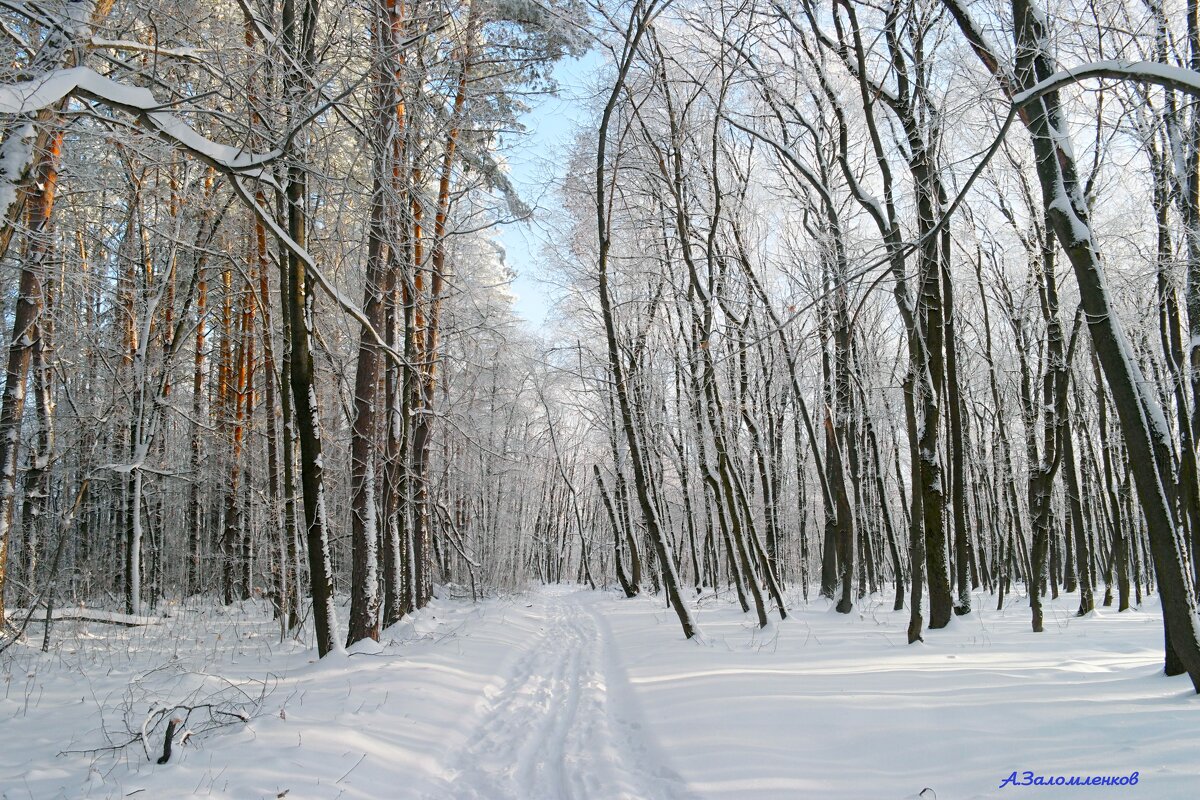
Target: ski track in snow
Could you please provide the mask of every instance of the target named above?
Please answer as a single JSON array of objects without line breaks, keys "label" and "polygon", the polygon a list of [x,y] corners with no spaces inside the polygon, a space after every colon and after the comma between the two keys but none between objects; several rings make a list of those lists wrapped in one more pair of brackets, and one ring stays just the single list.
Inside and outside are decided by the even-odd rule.
[{"label": "ski track in snow", "polygon": [[695,797],[650,741],[612,645],[611,634],[600,617],[577,595],[547,594],[539,598],[547,604],[547,625],[518,660],[503,687],[495,694],[481,723],[460,751],[448,759],[458,772],[449,785],[449,796],[461,800],[682,800]]},{"label": "ski track in snow", "polygon": [[[974,612],[915,646],[903,643],[908,611],[892,612],[882,597],[865,598],[852,615],[837,615],[825,601],[796,602],[788,619],[763,632],[727,598],[696,601],[705,642],[685,641],[661,600],[557,585],[475,603],[440,598],[372,641],[320,660],[302,641],[277,642],[277,627],[264,603],[235,607],[181,606],[152,625],[125,627],[86,618],[57,622],[51,653],[32,640],[4,652],[0,669],[0,800],[115,800],[131,796],[170,800],[302,798],[306,800],[798,800],[896,800],[932,788],[942,800],[1002,800],[1022,793],[1001,784],[1013,771],[1048,776],[1140,776],[1138,786],[1090,787],[1095,800],[1192,800],[1200,778],[1194,748],[1199,703],[1185,677],[1163,678],[1157,597],[1138,610],[1074,616],[1077,595],[1047,601],[1047,632],[1030,634],[1027,609],[1016,603],[998,612],[977,592]],[[156,764],[164,728],[153,729],[146,753],[137,741],[118,751],[91,751],[135,737],[149,710],[264,691],[249,722],[220,727],[177,745],[169,764]],[[1038,798],[1061,800],[1067,795],[1046,786]],[[1086,735],[1063,735],[1063,718]]]}]

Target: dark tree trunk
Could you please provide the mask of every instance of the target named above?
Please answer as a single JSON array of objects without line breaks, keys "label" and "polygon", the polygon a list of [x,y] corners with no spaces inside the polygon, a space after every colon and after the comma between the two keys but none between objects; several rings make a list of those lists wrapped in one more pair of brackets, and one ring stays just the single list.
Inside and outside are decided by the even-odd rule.
[{"label": "dark tree trunk", "polygon": [[[288,282],[285,293],[291,330],[290,355],[291,386],[296,428],[300,446],[300,475],[308,553],[308,562],[317,648],[321,657],[338,648],[336,619],[333,606],[333,578],[330,558],[328,522],[324,494],[324,470],[314,362],[311,348],[315,281],[307,274],[305,262],[289,248],[288,255]],[[288,76],[289,116],[298,115],[299,109],[295,105],[306,79],[295,71],[308,69],[313,62],[315,25],[317,12],[315,0],[283,0],[283,46],[297,61]],[[288,234],[301,250],[307,246],[307,222],[306,218],[307,182],[300,153],[287,169],[286,190]],[[298,17],[296,3],[305,3]]]}]

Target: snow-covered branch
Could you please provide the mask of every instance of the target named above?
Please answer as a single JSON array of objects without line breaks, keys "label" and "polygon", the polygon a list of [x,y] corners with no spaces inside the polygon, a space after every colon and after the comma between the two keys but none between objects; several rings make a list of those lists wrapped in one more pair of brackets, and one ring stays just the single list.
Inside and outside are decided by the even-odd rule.
[{"label": "snow-covered branch", "polygon": [[410,365],[409,361],[403,354],[387,344],[383,336],[369,321],[360,307],[349,298],[320,270],[314,257],[303,247],[296,242],[267,209],[258,202],[251,191],[234,174],[230,183],[236,194],[271,234],[290,252],[304,264],[307,272],[338,306],[359,323],[381,351],[397,364]]},{"label": "snow-covered branch", "polygon": [[7,219],[11,207],[18,197],[18,188],[27,174],[32,162],[32,147],[35,134],[33,123],[26,121],[10,132],[0,147],[0,219]]},{"label": "snow-covered branch", "polygon": [[1179,91],[1194,96],[1200,96],[1200,73],[1191,70],[1157,62],[1109,60],[1089,63],[1059,71],[1026,90],[1013,95],[1013,103],[1019,108],[1048,93],[1088,79],[1110,79],[1148,83]]},{"label": "snow-covered branch", "polygon": [[14,84],[0,85],[0,114],[29,114],[49,107],[70,96],[88,98],[134,115],[150,130],[221,171],[270,182],[271,178],[265,167],[281,155],[278,150],[261,153],[248,152],[240,148],[218,143],[202,135],[177,115],[164,110],[165,106],[147,89],[124,85],[85,67],[53,70],[38,78]]}]

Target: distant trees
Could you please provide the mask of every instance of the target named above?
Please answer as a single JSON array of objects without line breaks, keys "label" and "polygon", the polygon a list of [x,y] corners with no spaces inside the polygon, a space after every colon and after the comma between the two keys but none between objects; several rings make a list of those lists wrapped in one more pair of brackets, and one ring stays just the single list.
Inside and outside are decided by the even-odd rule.
[{"label": "distant trees", "polygon": [[[453,519],[432,487],[439,385],[443,378],[443,309],[451,282],[453,237],[461,205],[480,189],[507,190],[490,153],[496,131],[510,123],[516,92],[529,89],[545,66],[575,47],[571,35],[554,32],[570,20],[570,3],[537,8],[470,0],[449,9],[381,0],[374,9],[376,103],[372,152],[373,170],[362,325],[356,371],[352,455],[354,565],[349,642],[378,637],[381,610],[389,623],[407,611],[422,607],[431,599],[435,561],[434,528]],[[378,595],[380,542],[385,555],[386,607]],[[430,83],[444,88],[443,104],[432,103],[422,88]],[[380,382],[384,355],[389,357],[387,385]],[[375,497],[376,485],[382,485],[382,505]],[[448,51],[442,64],[436,62],[439,50]]]}]

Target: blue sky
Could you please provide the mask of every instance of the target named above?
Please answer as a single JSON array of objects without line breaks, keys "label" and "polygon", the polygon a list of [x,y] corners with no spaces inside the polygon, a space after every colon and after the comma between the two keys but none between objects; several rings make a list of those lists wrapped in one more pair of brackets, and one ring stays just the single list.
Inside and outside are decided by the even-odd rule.
[{"label": "blue sky", "polygon": [[[511,170],[511,178],[525,201],[535,208],[535,214],[557,202],[554,190],[563,175],[569,141],[583,120],[581,97],[585,95],[600,61],[599,54],[592,52],[578,59],[567,59],[557,65],[553,73],[560,86],[559,96],[542,98],[521,120],[529,132],[517,141],[508,142],[505,154]],[[512,288],[516,296],[515,311],[535,329],[542,327],[554,302],[553,287],[540,280],[539,255],[542,237],[535,223],[513,223],[499,227],[498,239],[505,249],[507,264],[517,273]]]}]

